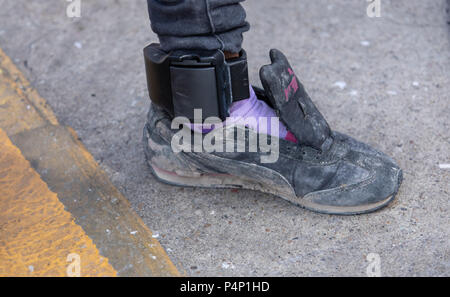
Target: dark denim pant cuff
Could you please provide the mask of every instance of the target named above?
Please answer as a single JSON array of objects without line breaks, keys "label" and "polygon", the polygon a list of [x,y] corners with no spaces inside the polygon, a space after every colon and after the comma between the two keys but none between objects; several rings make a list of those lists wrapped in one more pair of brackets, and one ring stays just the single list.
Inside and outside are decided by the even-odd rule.
[{"label": "dark denim pant cuff", "polygon": [[246,16],[245,10],[240,3],[244,0],[147,0],[151,25],[153,30],[158,36],[163,50],[168,51],[179,49],[204,49],[211,50],[220,49],[224,51],[235,52],[240,52],[243,39],[243,32],[248,31],[250,26],[245,20]]}]

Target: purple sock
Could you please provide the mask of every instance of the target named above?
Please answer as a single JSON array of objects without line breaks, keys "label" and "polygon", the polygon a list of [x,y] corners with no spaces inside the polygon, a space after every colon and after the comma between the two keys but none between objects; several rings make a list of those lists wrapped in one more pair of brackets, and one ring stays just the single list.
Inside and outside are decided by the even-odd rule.
[{"label": "purple sock", "polygon": [[[279,121],[279,128],[278,135],[270,130],[270,126],[271,118],[277,118],[275,111],[263,101],[258,99],[252,87],[250,87],[250,98],[235,102],[231,105],[230,112],[230,117],[225,122],[226,125],[239,124],[239,122],[243,122],[247,127],[256,131],[284,139],[296,143],[297,141],[294,135],[289,131],[287,129],[283,123]],[[191,124],[191,129],[200,133],[207,133],[214,129],[214,126],[210,129],[204,129],[201,124]],[[266,124],[261,125],[262,119],[266,120]],[[248,121],[249,117],[255,119],[255,121]]]}]

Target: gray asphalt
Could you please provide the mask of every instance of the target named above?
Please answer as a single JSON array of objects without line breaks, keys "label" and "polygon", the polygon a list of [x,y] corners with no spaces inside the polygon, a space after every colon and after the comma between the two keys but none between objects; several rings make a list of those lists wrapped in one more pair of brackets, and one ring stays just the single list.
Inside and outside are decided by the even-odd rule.
[{"label": "gray asphalt", "polygon": [[145,164],[141,136],[149,102],[145,82],[142,47],[157,40],[149,26],[145,1],[82,0],[82,18],[74,20],[66,16],[67,1],[0,0],[0,45],[17,64],[41,95],[48,100],[62,123],[73,127],[118,188],[127,196],[133,207],[155,233],[180,271],[192,276],[365,276],[369,253],[379,253],[382,276],[450,276],[449,169],[441,169],[439,165],[450,163],[450,95],[450,29],[445,0],[381,0],[381,18],[369,18],[366,14],[367,2],[362,0],[278,1],[250,0],[245,3],[252,28],[245,36],[244,48],[248,51],[251,80],[258,85],[258,67],[269,62],[268,50],[274,46],[286,54],[315,102],[334,128],[354,136],[393,156],[404,170],[405,180],[396,201],[386,209],[370,215],[343,217],[316,214],[299,208],[270,195],[246,191],[184,189],[161,184],[154,179]]}]

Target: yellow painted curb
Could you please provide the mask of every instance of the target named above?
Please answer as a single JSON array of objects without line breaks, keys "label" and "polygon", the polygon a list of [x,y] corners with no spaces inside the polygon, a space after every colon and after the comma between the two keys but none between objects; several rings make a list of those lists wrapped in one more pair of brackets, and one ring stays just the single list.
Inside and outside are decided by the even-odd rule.
[{"label": "yellow painted curb", "polygon": [[[50,202],[57,199],[92,242],[92,246],[97,248],[102,258],[106,259],[119,276],[180,276],[178,271],[160,244],[139,216],[132,210],[128,201],[114,186],[106,174],[99,167],[97,163],[81,142],[72,128],[60,126],[51,108],[29,83],[5,53],[0,48],[0,126],[25,159],[30,162],[31,170],[35,170],[40,176],[40,180],[50,188],[54,196],[45,196],[47,204],[38,209],[43,213],[54,208]],[[15,187],[18,192],[33,191],[29,184],[30,180],[24,177]],[[8,242],[3,234],[3,228],[0,222],[0,248],[8,246],[5,250],[8,256],[11,249]],[[24,214],[19,210],[30,211],[30,207],[24,199],[19,207],[11,208],[17,211],[19,216]],[[0,170],[9,181],[3,169],[12,161],[5,160],[0,166]],[[24,274],[30,272],[16,270],[13,274],[3,270],[2,275]],[[13,190],[0,193],[8,197],[7,201],[13,199]],[[46,275],[61,275],[55,270],[47,270]],[[44,248],[47,256],[58,251]],[[68,239],[67,245],[71,246],[69,238],[61,232],[62,239]],[[66,247],[66,240],[60,240],[59,247]],[[25,172],[18,166],[16,176]],[[29,262],[28,260],[19,265],[23,269]],[[26,251],[40,255],[37,250],[31,252],[31,247]],[[106,272],[101,264],[98,269]],[[8,258],[8,263],[13,262],[13,258]],[[36,267],[31,268],[26,269],[37,271]],[[62,253],[66,253],[68,249],[62,249]],[[36,245],[37,249],[44,246]],[[60,260],[60,254],[56,254]],[[103,259],[100,263],[106,263]],[[1,267],[8,269],[6,265]]]},{"label": "yellow painted curb", "polygon": [[47,185],[31,167],[28,161],[23,157],[18,148],[13,145],[4,131],[0,129],[0,247],[0,276],[115,276],[116,272],[111,266],[106,258],[101,256],[93,242],[75,222],[70,213],[64,210],[64,206],[58,199],[57,195],[48,189]]}]

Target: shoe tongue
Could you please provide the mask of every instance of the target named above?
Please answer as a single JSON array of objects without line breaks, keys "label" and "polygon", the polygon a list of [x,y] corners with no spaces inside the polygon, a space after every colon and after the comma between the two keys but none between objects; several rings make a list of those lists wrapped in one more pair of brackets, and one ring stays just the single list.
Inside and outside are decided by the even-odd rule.
[{"label": "shoe tongue", "polygon": [[273,49],[270,52],[271,64],[263,66],[260,71],[260,78],[268,98],[271,102],[280,118],[280,119],[295,136],[300,144],[311,146],[324,151],[325,145],[329,144],[330,130],[329,126],[325,119],[315,106],[294,73],[286,57],[279,50]]}]

